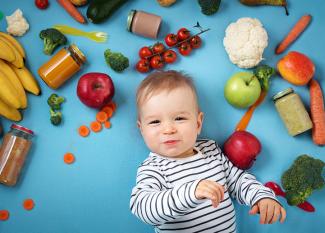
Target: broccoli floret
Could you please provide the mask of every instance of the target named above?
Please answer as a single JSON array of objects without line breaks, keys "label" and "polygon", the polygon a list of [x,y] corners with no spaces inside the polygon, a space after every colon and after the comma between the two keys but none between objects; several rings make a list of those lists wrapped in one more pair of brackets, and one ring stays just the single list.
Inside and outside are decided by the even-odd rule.
[{"label": "broccoli floret", "polygon": [[106,62],[113,70],[117,72],[121,72],[127,68],[129,67],[129,59],[126,57],[121,53],[117,52],[113,52],[109,49],[107,49],[106,51],[105,49],[104,55]]},{"label": "broccoli floret", "polygon": [[281,178],[282,185],[286,192],[286,198],[289,205],[297,205],[305,201],[311,195],[313,191],[323,188],[325,183],[322,175],[322,171],[325,164],[322,160],[316,159],[307,155],[300,155],[294,162],[288,170],[284,172]]},{"label": "broccoli floret", "polygon": [[56,112],[52,109],[50,107],[50,120],[53,125],[59,125],[61,123],[62,119],[62,113],[60,111],[56,111]]},{"label": "broccoli floret", "polygon": [[201,8],[201,12],[206,15],[210,15],[214,14],[218,11],[220,4],[221,0],[198,0],[198,2]]},{"label": "broccoli floret", "polygon": [[43,38],[44,44],[44,48],[43,50],[45,54],[50,55],[52,54],[54,50],[57,46],[66,44],[67,43],[67,39],[64,34],[63,34],[59,31],[56,29],[52,28],[48,28],[41,31],[39,35],[42,40]]},{"label": "broccoli floret", "polygon": [[271,76],[275,74],[276,73],[275,69],[267,65],[259,65],[255,70],[254,72],[255,76],[259,79],[261,86],[262,89],[267,92],[269,88],[270,80]]},{"label": "broccoli floret", "polygon": [[48,105],[54,110],[59,110],[61,109],[61,105],[65,100],[65,98],[61,96],[59,96],[56,94],[51,94],[47,101]]}]

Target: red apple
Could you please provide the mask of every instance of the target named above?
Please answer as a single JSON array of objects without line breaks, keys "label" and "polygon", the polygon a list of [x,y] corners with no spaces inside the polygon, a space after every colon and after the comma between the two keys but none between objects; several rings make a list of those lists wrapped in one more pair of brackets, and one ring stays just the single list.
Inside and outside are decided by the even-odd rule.
[{"label": "red apple", "polygon": [[235,131],[226,141],[224,144],[224,152],[232,163],[236,166],[241,169],[249,169],[253,164],[255,160],[255,159],[260,152],[261,150],[261,144],[257,138],[252,134],[246,131]]},{"label": "red apple", "polygon": [[87,73],[81,76],[78,82],[77,89],[77,94],[82,103],[89,107],[96,108],[100,108],[109,102],[110,102],[114,95],[114,85],[112,79],[107,74],[103,73],[95,72]]},{"label": "red apple", "polygon": [[294,84],[295,85],[306,85],[314,75],[315,71],[315,67],[312,61],[305,55],[301,53],[295,51],[291,51],[286,55],[278,61],[277,66],[278,70],[282,77],[290,83]]}]

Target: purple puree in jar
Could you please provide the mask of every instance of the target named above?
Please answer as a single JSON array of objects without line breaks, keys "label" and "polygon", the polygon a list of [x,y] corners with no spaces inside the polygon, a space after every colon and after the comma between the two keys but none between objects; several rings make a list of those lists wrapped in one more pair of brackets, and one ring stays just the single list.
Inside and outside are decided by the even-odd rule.
[{"label": "purple puree in jar", "polygon": [[128,30],[136,34],[146,37],[153,38],[157,38],[162,20],[161,17],[153,14],[142,11],[139,11],[133,10],[129,13],[128,18]]}]

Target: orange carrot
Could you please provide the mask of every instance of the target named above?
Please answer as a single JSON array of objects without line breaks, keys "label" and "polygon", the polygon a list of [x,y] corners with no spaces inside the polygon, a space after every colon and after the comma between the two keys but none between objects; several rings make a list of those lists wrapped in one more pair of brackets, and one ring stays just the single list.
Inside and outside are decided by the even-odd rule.
[{"label": "orange carrot", "polygon": [[23,205],[24,209],[29,211],[33,209],[35,205],[34,201],[31,199],[25,199],[23,203]]},{"label": "orange carrot", "polygon": [[96,115],[96,119],[99,123],[103,123],[108,120],[108,114],[104,111],[99,111]]},{"label": "orange carrot", "polygon": [[106,106],[102,108],[101,111],[105,112],[107,114],[108,118],[111,118],[113,114],[114,110],[113,111],[113,107],[109,106]]},{"label": "orange carrot", "polygon": [[71,2],[70,0],[57,0],[57,1],[70,15],[71,16],[77,21],[83,24],[87,23],[86,22],[85,18],[83,16],[78,10]]},{"label": "orange carrot", "polygon": [[90,131],[88,127],[84,125],[83,125],[79,127],[78,131],[79,135],[83,137],[87,137],[89,135]]},{"label": "orange carrot", "polygon": [[302,32],[306,29],[310,22],[312,18],[312,16],[310,15],[303,15],[289,32],[285,38],[280,42],[276,48],[275,53],[278,54],[282,53],[287,47],[297,39]]},{"label": "orange carrot", "polygon": [[75,158],[73,154],[71,153],[67,153],[65,154],[63,159],[66,164],[72,164],[75,160]]},{"label": "orange carrot", "polygon": [[259,97],[253,105],[249,107],[249,108],[241,119],[237,125],[235,130],[238,131],[244,131],[247,127],[254,111],[263,101],[265,98],[267,94],[267,92],[263,90],[262,91]]},{"label": "orange carrot", "polygon": [[311,116],[313,124],[312,133],[313,142],[318,145],[325,145],[325,118],[324,101],[322,92],[321,88],[319,84],[315,79],[311,79],[309,88],[310,92],[310,100]]},{"label": "orange carrot", "polygon": [[100,123],[97,121],[93,121],[92,123],[91,121],[90,127],[92,131],[97,133],[97,132],[101,131],[102,127],[101,123]]},{"label": "orange carrot", "polygon": [[110,121],[106,121],[105,123],[104,121],[104,127],[106,128],[110,128],[111,126],[111,125]]},{"label": "orange carrot", "polygon": [[0,221],[5,221],[9,219],[9,211],[7,210],[0,210]]}]

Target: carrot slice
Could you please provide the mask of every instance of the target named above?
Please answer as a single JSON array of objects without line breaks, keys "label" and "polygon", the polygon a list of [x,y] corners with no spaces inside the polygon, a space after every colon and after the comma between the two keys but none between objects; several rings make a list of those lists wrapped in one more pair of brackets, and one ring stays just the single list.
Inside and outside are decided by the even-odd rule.
[{"label": "carrot slice", "polygon": [[103,123],[108,120],[108,114],[104,111],[99,111],[96,115],[96,120],[101,123]]},{"label": "carrot slice", "polygon": [[79,135],[83,137],[87,137],[89,135],[90,131],[88,127],[84,125],[83,125],[79,127],[78,131]]},{"label": "carrot slice", "polygon": [[75,160],[75,158],[73,154],[71,153],[67,153],[65,154],[63,159],[66,164],[72,164]]},{"label": "carrot slice", "polygon": [[29,211],[33,209],[35,205],[34,201],[31,199],[25,199],[23,203],[23,205],[24,209]]},{"label": "carrot slice", "polygon": [[110,118],[111,118],[113,114],[114,111],[113,108],[114,107],[106,106],[102,108],[101,111],[106,113],[109,119]]},{"label": "carrot slice", "polygon": [[312,133],[312,137],[313,141],[315,144],[320,146],[325,145],[325,116],[324,101],[322,91],[320,86],[318,82],[314,79],[313,78],[310,82],[309,91],[310,89],[310,103],[311,117],[313,124]]},{"label": "carrot slice", "polygon": [[110,121],[106,121],[105,123],[104,121],[104,127],[106,128],[110,128],[111,126],[111,125]]},{"label": "carrot slice", "polygon": [[111,107],[113,110],[113,112],[115,112],[117,107],[116,103],[112,101],[110,102],[105,106]]},{"label": "carrot slice", "polygon": [[102,127],[101,123],[100,123],[97,121],[93,121],[92,123],[91,121],[90,127],[93,132],[97,132],[101,131]]},{"label": "carrot slice", "polygon": [[312,16],[310,15],[303,15],[289,32],[285,38],[280,42],[276,48],[275,53],[278,54],[282,53],[285,49],[291,45],[308,26],[312,18]]},{"label": "carrot slice", "polygon": [[0,221],[5,221],[9,219],[9,211],[7,210],[0,210]]}]

